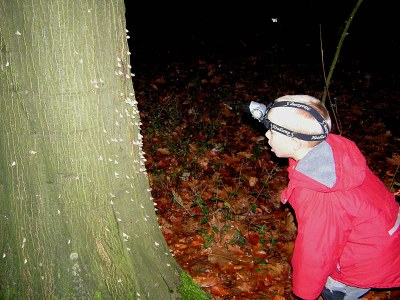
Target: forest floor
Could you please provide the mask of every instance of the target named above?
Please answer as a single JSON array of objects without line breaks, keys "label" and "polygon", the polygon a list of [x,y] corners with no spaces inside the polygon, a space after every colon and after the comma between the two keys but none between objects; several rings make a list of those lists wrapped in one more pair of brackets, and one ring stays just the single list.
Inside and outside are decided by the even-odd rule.
[{"label": "forest floor", "polygon": [[[290,260],[296,235],[296,225],[290,207],[281,205],[278,196],[287,184],[286,160],[278,159],[270,152],[261,124],[243,113],[242,104],[247,101],[258,101],[266,104],[278,97],[287,94],[307,94],[322,98],[323,84],[321,67],[304,64],[269,64],[265,53],[246,57],[184,61],[138,67],[134,81],[134,86],[141,116],[147,167],[153,194],[158,210],[158,220],[170,249],[178,263],[215,299],[292,299]],[[394,193],[399,189],[400,174],[397,170],[400,164],[399,91],[399,80],[391,74],[378,73],[355,64],[335,69],[327,105],[336,119],[333,132],[341,134],[355,141],[365,156],[370,167]],[[400,290],[372,290],[362,299],[400,299]]]}]

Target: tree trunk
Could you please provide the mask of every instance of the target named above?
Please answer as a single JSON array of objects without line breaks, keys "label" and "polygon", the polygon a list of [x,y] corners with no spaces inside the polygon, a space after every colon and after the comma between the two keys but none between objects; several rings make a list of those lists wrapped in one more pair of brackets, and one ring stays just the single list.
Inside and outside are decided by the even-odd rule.
[{"label": "tree trunk", "polygon": [[125,19],[124,0],[77,1],[51,0],[44,1],[0,0],[0,252],[0,299],[180,299],[181,269],[171,255],[157,223],[141,146],[140,121],[132,85]]}]

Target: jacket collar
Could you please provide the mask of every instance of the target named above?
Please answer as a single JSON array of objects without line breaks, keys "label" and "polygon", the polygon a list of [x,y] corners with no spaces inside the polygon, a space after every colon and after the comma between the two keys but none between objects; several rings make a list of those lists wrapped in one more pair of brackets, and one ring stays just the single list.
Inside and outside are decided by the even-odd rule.
[{"label": "jacket collar", "polygon": [[300,160],[295,168],[299,172],[308,177],[324,185],[329,188],[332,188],[336,182],[336,176],[335,163],[333,154],[331,146],[325,141],[323,141],[307,153],[307,155]]}]

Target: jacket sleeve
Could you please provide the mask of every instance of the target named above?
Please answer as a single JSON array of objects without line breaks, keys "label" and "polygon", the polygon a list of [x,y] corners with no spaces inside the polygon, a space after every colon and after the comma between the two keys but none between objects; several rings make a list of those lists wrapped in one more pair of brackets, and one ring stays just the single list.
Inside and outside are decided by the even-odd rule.
[{"label": "jacket sleeve", "polygon": [[292,258],[293,276],[293,293],[304,299],[316,299],[322,291],[328,277],[337,266],[338,260],[349,233],[349,223],[344,216],[341,209],[337,209],[338,202],[331,198],[335,196],[329,193],[322,193],[301,188],[296,188],[293,192],[290,203],[294,208],[298,225],[298,234],[295,243],[294,253]]}]

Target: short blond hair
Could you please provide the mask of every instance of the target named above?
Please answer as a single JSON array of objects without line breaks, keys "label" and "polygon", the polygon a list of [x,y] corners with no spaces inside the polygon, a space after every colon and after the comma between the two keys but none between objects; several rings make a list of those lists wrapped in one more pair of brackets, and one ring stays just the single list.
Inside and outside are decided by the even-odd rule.
[{"label": "short blond hair", "polygon": [[[313,135],[319,134],[323,134],[324,132],[320,124],[309,112],[293,107],[275,107],[268,113],[276,115],[279,120],[276,124],[298,133]],[[275,102],[281,102],[286,101],[303,103],[315,109],[323,118],[327,123],[330,132],[331,129],[331,119],[328,111],[322,102],[317,98],[307,95],[285,95],[275,100]],[[321,142],[313,141],[309,143],[313,145],[319,144]]]}]

